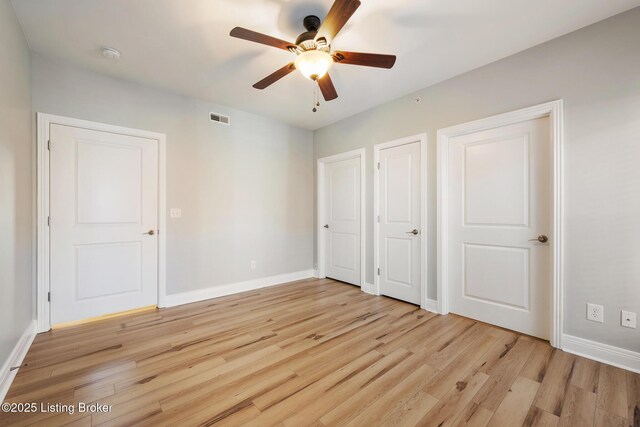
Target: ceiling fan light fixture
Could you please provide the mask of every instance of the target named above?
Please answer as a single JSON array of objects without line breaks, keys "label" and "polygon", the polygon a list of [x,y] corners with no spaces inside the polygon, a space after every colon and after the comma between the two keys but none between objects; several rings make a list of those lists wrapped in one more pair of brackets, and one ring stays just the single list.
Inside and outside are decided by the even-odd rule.
[{"label": "ceiling fan light fixture", "polygon": [[318,50],[309,50],[299,54],[295,61],[295,67],[307,78],[314,80],[321,79],[326,74],[333,63],[333,58],[326,52]]}]

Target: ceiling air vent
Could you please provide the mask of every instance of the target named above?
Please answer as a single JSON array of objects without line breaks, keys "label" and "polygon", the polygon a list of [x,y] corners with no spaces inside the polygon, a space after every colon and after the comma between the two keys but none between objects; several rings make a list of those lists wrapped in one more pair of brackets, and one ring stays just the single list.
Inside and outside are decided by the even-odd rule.
[{"label": "ceiling air vent", "polygon": [[210,113],[210,119],[211,121],[220,123],[226,125],[230,125],[230,118],[231,117],[216,113]]}]

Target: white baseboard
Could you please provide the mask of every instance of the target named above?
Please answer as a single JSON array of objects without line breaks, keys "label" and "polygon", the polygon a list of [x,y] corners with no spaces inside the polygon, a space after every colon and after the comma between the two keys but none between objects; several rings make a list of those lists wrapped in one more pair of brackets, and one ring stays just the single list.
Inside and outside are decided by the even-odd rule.
[{"label": "white baseboard", "polygon": [[427,298],[426,300],[426,304],[424,308],[426,310],[435,313],[439,313],[438,311],[437,304],[438,304],[437,300],[435,300]]},{"label": "white baseboard", "polygon": [[165,307],[169,307],[196,302],[219,297],[276,285],[309,278],[312,278],[314,274],[313,270],[306,270],[297,272],[267,277],[241,282],[206,288],[177,294],[166,295],[165,300]]},{"label": "white baseboard", "polygon": [[377,295],[377,293],[375,291],[375,285],[370,283],[366,283],[366,281],[361,288],[362,291],[369,294],[373,295]]},{"label": "white baseboard", "polygon": [[569,335],[563,334],[562,339],[562,350],[580,356],[638,373],[640,373],[640,353],[625,349]]},{"label": "white baseboard", "polygon": [[33,319],[29,324],[13,349],[7,360],[3,364],[0,373],[0,402],[4,402],[7,393],[19,369],[10,370],[11,367],[20,366],[24,359],[36,335],[37,322]]},{"label": "white baseboard", "polygon": [[320,278],[319,271],[320,270],[314,269],[313,271],[313,275],[312,277],[316,278]]}]

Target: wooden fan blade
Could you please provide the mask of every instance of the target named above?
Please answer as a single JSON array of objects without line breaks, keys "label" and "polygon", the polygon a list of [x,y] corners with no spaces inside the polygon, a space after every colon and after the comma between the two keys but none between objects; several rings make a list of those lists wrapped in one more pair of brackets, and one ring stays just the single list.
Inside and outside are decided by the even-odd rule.
[{"label": "wooden fan blade", "polygon": [[243,28],[239,27],[234,27],[230,33],[230,36],[254,42],[278,48],[285,50],[289,50],[289,47],[295,47],[295,44],[273,37],[267,35]]},{"label": "wooden fan blade", "polygon": [[338,96],[337,92],[330,77],[328,73],[318,80],[318,84],[325,100],[330,101],[337,98]]},{"label": "wooden fan blade", "polygon": [[329,45],[342,28],[361,4],[360,0],[336,0],[332,6],[317,32],[316,36],[316,40],[324,37]]},{"label": "wooden fan blade", "polygon": [[292,61],[292,63],[286,65],[260,81],[254,84],[253,87],[257,89],[264,89],[292,72],[296,69],[295,65]]},{"label": "wooden fan blade", "polygon": [[377,54],[353,52],[339,51],[333,52],[334,62],[339,63],[372,67],[385,68],[389,69],[393,67],[396,61],[396,55],[391,55]]}]

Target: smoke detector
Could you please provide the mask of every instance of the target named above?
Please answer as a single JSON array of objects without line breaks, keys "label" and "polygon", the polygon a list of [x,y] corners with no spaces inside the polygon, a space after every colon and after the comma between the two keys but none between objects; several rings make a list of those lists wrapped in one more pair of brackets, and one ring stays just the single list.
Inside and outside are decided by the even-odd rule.
[{"label": "smoke detector", "polygon": [[121,54],[117,49],[110,47],[104,47],[100,50],[102,51],[102,55],[107,58],[113,60],[119,60],[121,55]]}]

